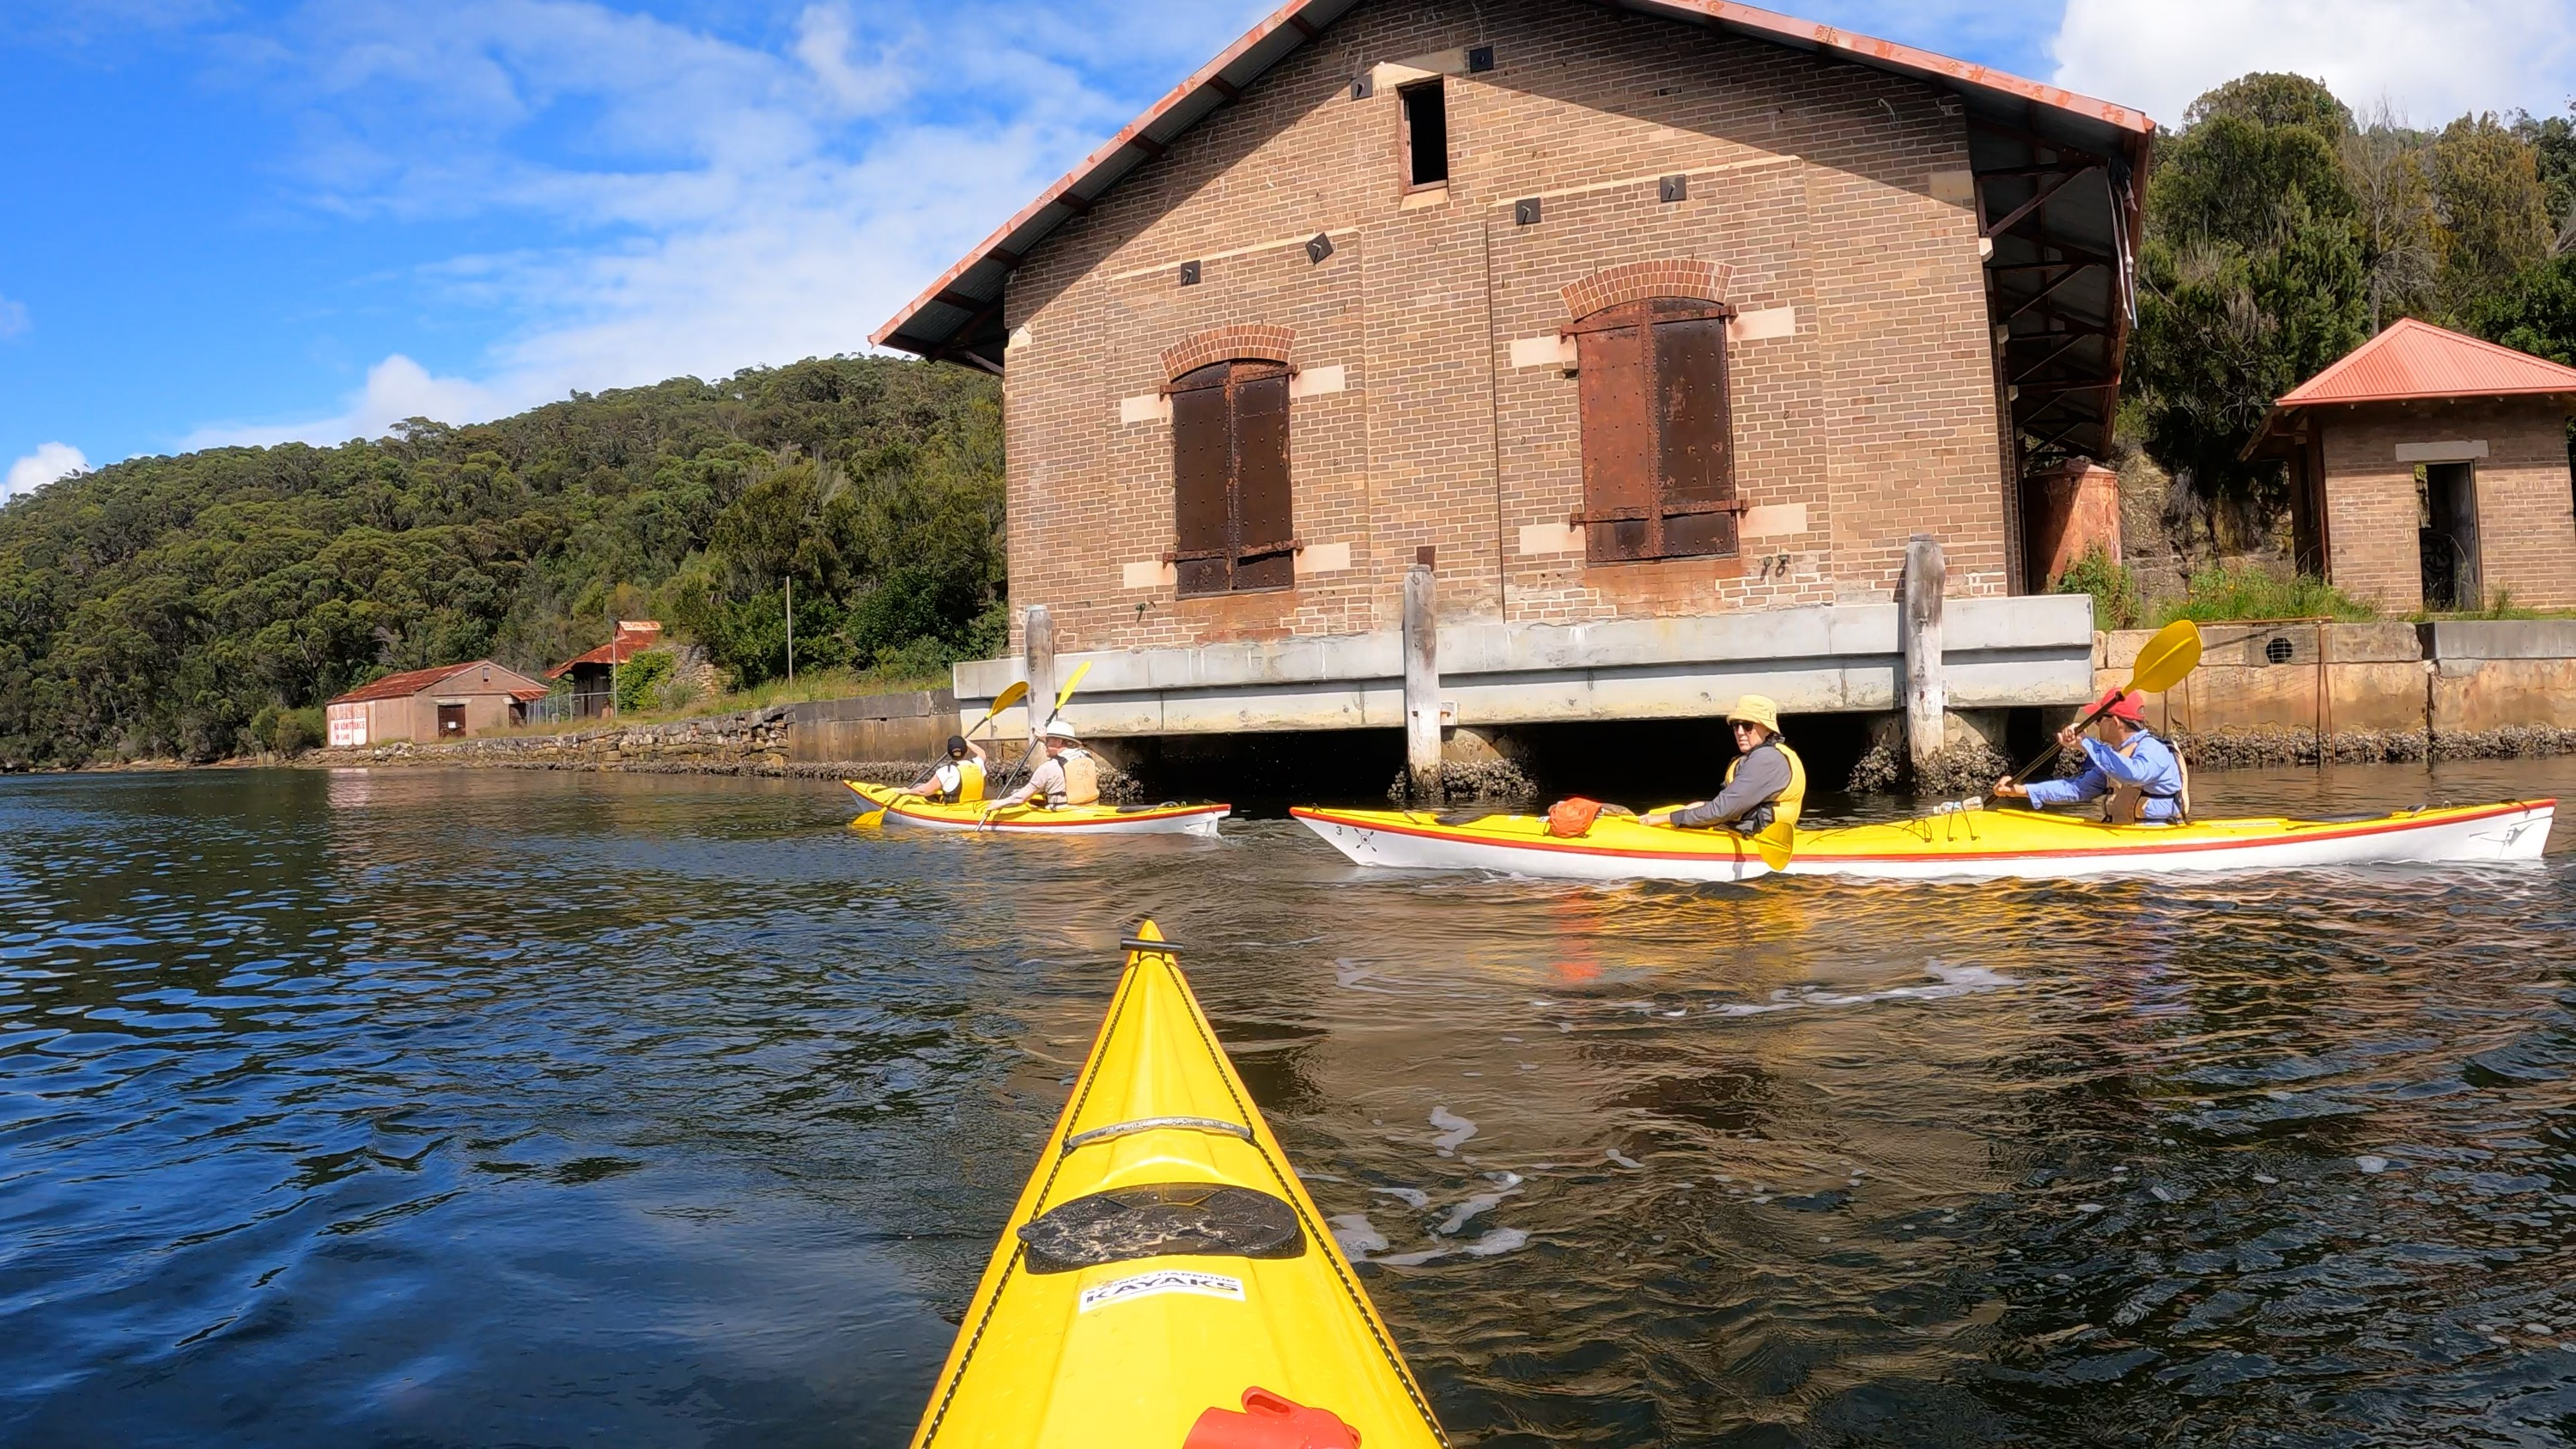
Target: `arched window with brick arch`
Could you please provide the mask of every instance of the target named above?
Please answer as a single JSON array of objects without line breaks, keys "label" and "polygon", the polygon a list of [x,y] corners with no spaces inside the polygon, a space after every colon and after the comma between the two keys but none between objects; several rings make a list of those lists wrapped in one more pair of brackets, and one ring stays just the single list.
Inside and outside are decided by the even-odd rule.
[{"label": "arched window with brick arch", "polygon": [[1283,357],[1236,357],[1194,365],[1169,382],[1174,455],[1175,565],[1179,595],[1183,597],[1291,588],[1294,584],[1295,540],[1289,466],[1290,369]]},{"label": "arched window with brick arch", "polygon": [[1564,330],[1577,344],[1584,505],[1573,521],[1585,527],[1589,562],[1615,562],[1736,553],[1738,517],[1728,373],[1728,324],[1735,309],[1705,296],[1677,296],[1650,280],[1624,289],[1633,295],[1596,306]]}]

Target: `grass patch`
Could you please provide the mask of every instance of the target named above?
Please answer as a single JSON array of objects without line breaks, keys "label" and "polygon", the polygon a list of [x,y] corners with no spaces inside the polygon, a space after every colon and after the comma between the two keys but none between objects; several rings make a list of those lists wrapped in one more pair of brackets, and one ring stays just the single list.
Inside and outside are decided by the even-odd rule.
[{"label": "grass patch", "polygon": [[[621,710],[614,724],[648,725],[756,710],[775,705],[944,688],[952,682],[946,669],[928,674],[917,668],[855,670],[833,669],[800,673],[792,684],[783,679],[771,680],[747,690],[699,696],[673,708]],[[534,723],[494,733],[516,736],[540,736],[582,732],[605,727],[610,723],[593,717]]]},{"label": "grass patch", "polygon": [[2181,618],[2205,622],[2323,618],[2341,622],[2360,622],[2379,618],[2379,610],[2367,601],[2355,599],[2321,578],[2303,574],[2286,578],[2251,565],[2232,568],[2221,565],[2187,576],[2185,596],[2156,600],[2143,623],[2159,627]]}]

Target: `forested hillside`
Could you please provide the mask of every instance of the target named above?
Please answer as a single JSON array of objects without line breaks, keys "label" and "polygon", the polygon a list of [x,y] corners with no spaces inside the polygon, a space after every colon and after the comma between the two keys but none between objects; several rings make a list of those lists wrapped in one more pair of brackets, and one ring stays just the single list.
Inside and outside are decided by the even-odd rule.
[{"label": "forested hillside", "polygon": [[305,708],[383,672],[487,656],[533,672],[608,639],[614,618],[658,616],[747,685],[785,667],[785,583],[795,580],[797,667],[889,665],[925,669],[999,650],[1003,634],[1004,496],[997,382],[951,365],[846,357],[588,396],[480,426],[416,423],[385,439],[326,448],[293,445],[130,460],[61,481],[0,508],[0,763],[77,763],[104,756],[218,757],[245,748],[245,730],[264,707]]}]

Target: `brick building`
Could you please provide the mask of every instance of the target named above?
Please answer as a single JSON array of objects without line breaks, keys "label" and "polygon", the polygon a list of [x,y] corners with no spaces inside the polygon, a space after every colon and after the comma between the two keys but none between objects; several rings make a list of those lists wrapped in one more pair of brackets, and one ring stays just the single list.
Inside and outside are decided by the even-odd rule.
[{"label": "brick building", "polygon": [[[1769,687],[1792,709],[1884,710],[1894,703],[1895,593],[1910,534],[1931,533],[1945,549],[1954,647],[1980,654],[1957,705],[2056,703],[2081,693],[2090,626],[2062,600],[2028,599],[2020,508],[2024,452],[2098,454],[2106,443],[2127,326],[2138,194],[2154,125],[2139,113],[1952,60],[1717,0],[1298,0],[1272,16],[1021,212],[881,329],[873,340],[1004,376],[1015,648],[1030,606],[1044,605],[1055,652],[1095,656],[1083,722],[1112,733],[1382,724],[1408,567],[1434,570],[1444,680],[1470,675],[1455,723],[1701,713],[1739,687]],[[957,671],[962,709],[1031,667],[999,660]],[[1563,677],[1615,656],[1633,671],[1621,696]]]},{"label": "brick building", "polygon": [[326,702],[327,743],[334,748],[396,741],[430,742],[473,735],[526,722],[526,705],[549,694],[549,686],[487,660],[390,674]]},{"label": "brick building", "polygon": [[2517,604],[2547,608],[2576,607],[2576,492],[2567,422],[2576,405],[2576,370],[2412,319],[2401,319],[2277,401],[2248,456],[2281,459],[2289,467],[2295,549],[2300,566],[2392,612],[2474,610],[2506,594]]}]

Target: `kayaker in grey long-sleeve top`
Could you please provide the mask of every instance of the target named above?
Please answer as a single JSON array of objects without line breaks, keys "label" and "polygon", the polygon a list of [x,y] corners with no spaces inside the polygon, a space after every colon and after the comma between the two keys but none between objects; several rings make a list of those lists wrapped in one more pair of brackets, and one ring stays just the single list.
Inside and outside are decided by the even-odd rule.
[{"label": "kayaker in grey long-sleeve top", "polygon": [[1728,769],[1721,791],[1713,799],[1642,817],[1643,824],[1698,828],[1727,826],[1744,835],[1757,835],[1777,825],[1783,836],[1793,827],[1803,800],[1804,772],[1794,753],[1779,739],[1777,706],[1765,696],[1746,695],[1728,715],[1739,756]]}]

